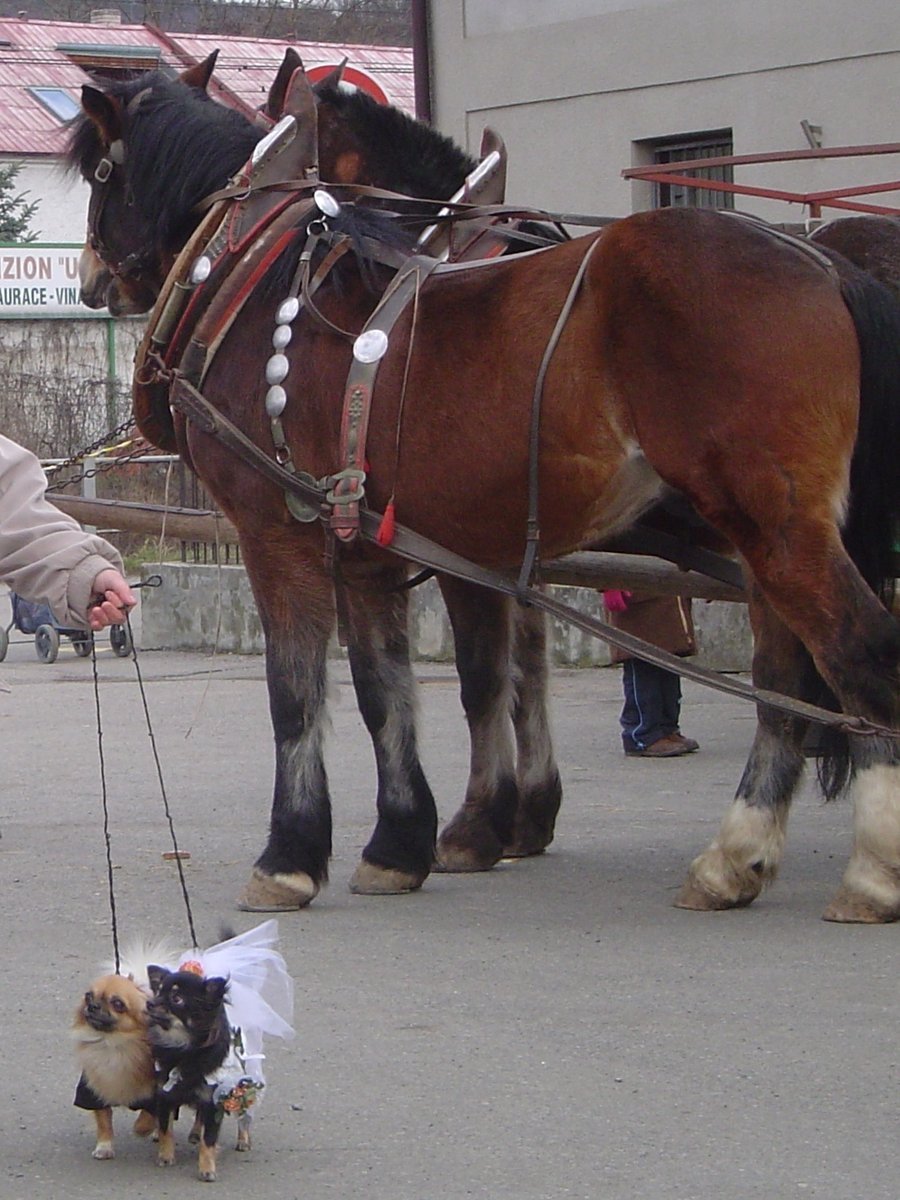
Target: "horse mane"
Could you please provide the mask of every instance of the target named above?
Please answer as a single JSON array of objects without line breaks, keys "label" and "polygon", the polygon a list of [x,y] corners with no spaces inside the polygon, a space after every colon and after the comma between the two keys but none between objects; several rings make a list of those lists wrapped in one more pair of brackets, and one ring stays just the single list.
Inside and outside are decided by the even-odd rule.
[{"label": "horse mane", "polygon": [[[150,220],[161,243],[171,245],[188,233],[196,219],[191,210],[206,195],[225,185],[248,157],[264,132],[241,114],[211,99],[204,90],[191,87],[159,70],[127,81],[115,81],[104,85],[103,91],[126,111],[127,168],[129,188],[135,202]],[[92,120],[84,114],[73,121],[66,157],[69,169],[86,174],[96,159],[100,139]],[[160,159],[160,147],[164,147],[165,158]]]},{"label": "horse mane", "polygon": [[476,166],[476,161],[448,137],[396,108],[380,104],[362,91],[347,92],[335,87],[324,87],[318,96],[320,105],[330,108],[346,125],[356,141],[363,147],[371,174],[383,186],[413,197],[446,199],[459,189],[465,177]]},{"label": "horse mane", "polygon": [[[342,205],[338,216],[328,218],[329,230],[349,238],[352,250],[352,262],[365,288],[371,293],[381,295],[387,280],[380,274],[380,264],[371,256],[367,243],[374,242],[405,255],[414,254],[416,247],[416,234],[393,214],[357,204]],[[258,295],[260,299],[271,302],[282,298],[291,284],[306,240],[308,223],[317,214],[306,212],[298,222],[294,237],[260,281]],[[344,288],[349,262],[338,262],[329,273],[329,280],[340,290]],[[321,247],[312,265],[317,267],[326,253]]]}]

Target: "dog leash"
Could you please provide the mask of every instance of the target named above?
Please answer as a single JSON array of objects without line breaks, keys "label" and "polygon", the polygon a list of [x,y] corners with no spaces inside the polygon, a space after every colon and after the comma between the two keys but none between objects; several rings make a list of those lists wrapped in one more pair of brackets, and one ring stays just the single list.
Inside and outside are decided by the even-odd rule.
[{"label": "dog leash", "polygon": [[[111,843],[108,795],[105,760],[103,749],[103,732],[96,645],[92,637],[91,642],[91,657],[96,723],[107,878],[115,972],[119,975],[121,962]],[[197,948],[199,944],[195,930],[192,909],[172,814],[149,710],[149,706],[138,659],[137,649],[129,616],[126,612],[125,627],[129,635],[132,657],[166,818],[168,824],[186,915],[192,947]],[[146,580],[128,585],[133,589],[161,587],[162,579],[159,575],[151,575]]]}]

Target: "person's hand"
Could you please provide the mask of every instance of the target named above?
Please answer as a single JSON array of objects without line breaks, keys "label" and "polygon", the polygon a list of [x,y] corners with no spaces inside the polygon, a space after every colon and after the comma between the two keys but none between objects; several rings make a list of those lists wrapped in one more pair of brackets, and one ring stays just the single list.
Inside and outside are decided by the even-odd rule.
[{"label": "person's hand", "polygon": [[603,592],[604,605],[609,613],[621,613],[626,611],[632,594],[630,591],[615,589],[610,589]]},{"label": "person's hand", "polygon": [[134,607],[137,601],[127,582],[119,572],[112,568],[107,568],[98,573],[93,582],[93,602],[88,611],[88,620],[92,630],[98,631],[111,624],[121,624],[125,622],[128,610]]}]

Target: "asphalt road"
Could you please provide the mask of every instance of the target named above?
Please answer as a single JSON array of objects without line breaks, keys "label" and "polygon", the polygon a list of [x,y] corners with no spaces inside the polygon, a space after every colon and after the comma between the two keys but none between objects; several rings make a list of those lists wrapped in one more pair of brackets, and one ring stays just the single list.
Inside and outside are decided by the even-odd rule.
[{"label": "asphalt road", "polygon": [[[898,1200],[900,1184],[897,1120],[897,929],[826,925],[818,918],[840,876],[851,836],[848,805],[823,806],[810,786],[795,807],[782,877],[750,910],[694,915],[670,907],[689,860],[710,839],[737,783],[753,727],[753,711],[740,703],[688,685],[682,727],[701,742],[701,753],[675,761],[626,760],[616,748],[620,676],[605,670],[558,671],[552,680],[557,741],[566,794],[555,843],[545,856],[475,876],[433,876],[416,896],[384,898],[351,897],[346,885],[373,820],[373,763],[343,664],[335,663],[329,765],[336,817],[332,883],[310,910],[280,917],[283,951],[296,982],[296,1040],[269,1043],[268,1084],[250,1156],[223,1149],[216,1195],[264,1200],[559,1200],[787,1200]],[[39,664],[31,642],[19,638],[0,669],[0,862],[5,941],[0,999],[4,1102],[0,1107],[0,1199],[5,1200],[196,1196],[193,1154],[184,1145],[175,1168],[159,1171],[152,1148],[120,1129],[116,1161],[94,1162],[91,1119],[70,1104],[76,1073],[67,1031],[75,1005],[99,963],[111,953],[91,665],[65,648],[56,664]],[[191,855],[186,874],[201,942],[215,941],[222,918],[245,930],[257,922],[232,904],[264,837],[273,771],[262,660],[153,652],[139,655],[152,724],[180,843]],[[133,664],[102,647],[98,664],[116,892],[122,936],[186,931],[162,804]],[[422,666],[422,741],[442,820],[457,808],[468,749],[452,671]]]}]

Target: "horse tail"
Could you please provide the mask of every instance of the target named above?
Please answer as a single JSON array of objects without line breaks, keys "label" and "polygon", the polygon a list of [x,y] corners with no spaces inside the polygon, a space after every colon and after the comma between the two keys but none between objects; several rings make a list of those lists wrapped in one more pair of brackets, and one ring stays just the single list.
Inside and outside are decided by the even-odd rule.
[{"label": "horse tail", "polygon": [[900,472],[897,468],[897,450],[900,445],[900,303],[891,291],[861,269],[841,267],[841,291],[856,328],[860,352],[860,409],[857,436],[851,464],[849,506],[842,533],[845,548],[871,588],[889,608],[893,598],[894,574],[893,560],[900,530]]},{"label": "horse tail", "polygon": [[[841,294],[854,322],[860,351],[860,406],[857,434],[850,470],[850,495],[842,535],[846,550],[870,588],[890,609],[896,584],[894,560],[900,534],[900,472],[897,468],[897,449],[900,444],[900,303],[892,291],[833,251],[830,255],[841,277]],[[841,794],[853,776],[848,737],[830,728],[823,730],[817,768],[819,782],[828,800]],[[835,709],[839,707],[826,688],[819,702]]]}]

